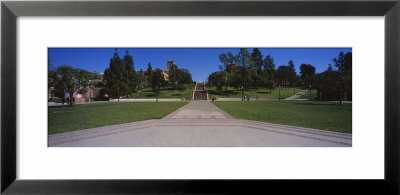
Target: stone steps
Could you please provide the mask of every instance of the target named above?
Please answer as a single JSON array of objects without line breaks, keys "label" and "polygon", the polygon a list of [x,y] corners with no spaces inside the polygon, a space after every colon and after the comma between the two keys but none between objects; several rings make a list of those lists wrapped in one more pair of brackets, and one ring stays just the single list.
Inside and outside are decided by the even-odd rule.
[{"label": "stone steps", "polygon": [[205,90],[204,85],[203,83],[197,83],[196,88],[195,90],[193,99],[196,100],[207,100],[207,95]]}]

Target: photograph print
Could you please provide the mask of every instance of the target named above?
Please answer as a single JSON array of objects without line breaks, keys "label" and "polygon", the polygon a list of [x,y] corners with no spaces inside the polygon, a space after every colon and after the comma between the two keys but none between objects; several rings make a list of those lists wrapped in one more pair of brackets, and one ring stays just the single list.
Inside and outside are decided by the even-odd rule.
[{"label": "photograph print", "polygon": [[48,147],[352,147],[352,48],[62,48],[48,48]]}]

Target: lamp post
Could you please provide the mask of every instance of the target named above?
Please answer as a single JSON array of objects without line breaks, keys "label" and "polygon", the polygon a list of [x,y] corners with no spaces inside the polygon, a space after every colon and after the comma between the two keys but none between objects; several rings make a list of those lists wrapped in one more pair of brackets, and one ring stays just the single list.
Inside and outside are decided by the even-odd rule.
[{"label": "lamp post", "polygon": [[295,83],[294,86],[294,95],[296,94],[295,90],[296,92],[295,87]]},{"label": "lamp post", "polygon": [[313,86],[309,85],[310,95],[310,100],[311,98],[311,87]]}]

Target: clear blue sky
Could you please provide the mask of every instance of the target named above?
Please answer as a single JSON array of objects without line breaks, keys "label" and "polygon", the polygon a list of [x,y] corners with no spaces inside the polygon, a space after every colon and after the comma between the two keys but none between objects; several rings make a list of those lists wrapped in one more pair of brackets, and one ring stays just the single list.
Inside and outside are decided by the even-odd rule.
[{"label": "clear blue sky", "polygon": [[[178,67],[188,69],[192,75],[193,80],[199,82],[205,81],[210,73],[218,70],[218,65],[221,65],[218,58],[219,54],[230,52],[236,55],[240,48],[119,48],[118,50],[121,58],[125,55],[125,51],[128,49],[130,54],[134,57],[135,69],[139,70],[141,69],[146,70],[149,62],[151,62],[153,68],[167,69],[167,61],[171,60],[175,61]],[[304,63],[312,65],[316,67],[316,72],[323,72],[328,68],[328,64],[333,64],[332,59],[338,56],[341,51],[346,52],[351,52],[352,48],[260,48],[263,56],[270,55],[273,57],[277,68],[282,65],[287,65],[289,60],[293,60],[297,72],[299,75],[299,66]],[[54,67],[61,65],[69,65],[73,67],[81,68],[90,71],[103,72],[109,65],[110,58],[113,56],[114,48],[49,48],[48,52],[50,60]],[[248,50],[252,53],[252,47]]]}]

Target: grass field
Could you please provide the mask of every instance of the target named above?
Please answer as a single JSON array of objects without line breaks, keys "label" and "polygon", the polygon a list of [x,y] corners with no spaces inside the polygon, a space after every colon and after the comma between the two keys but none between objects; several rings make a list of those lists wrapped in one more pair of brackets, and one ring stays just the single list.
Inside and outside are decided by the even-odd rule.
[{"label": "grass field", "polygon": [[48,107],[48,133],[52,134],[97,127],[132,122],[151,119],[160,119],[184,105],[188,103],[185,102],[115,102],[111,103],[99,103],[75,105],[72,107],[67,106],[59,107]]},{"label": "grass field", "polygon": [[[194,89],[194,84],[187,84],[185,85],[184,86],[184,90],[177,90],[173,89],[170,87],[165,87],[161,88],[161,90],[158,96],[158,98],[192,98],[192,93]],[[146,88],[136,93],[134,93],[128,98],[156,98],[155,94],[154,94],[150,88]]]},{"label": "grass field", "polygon": [[[245,95],[248,97],[253,98],[259,97],[260,98],[279,98],[279,92],[278,88],[271,90],[264,88],[258,88],[257,90],[251,89],[245,91]],[[241,91],[240,90],[236,90],[232,87],[228,87],[228,92],[226,95],[224,87],[220,92],[216,90],[215,86],[212,87],[206,87],[209,97],[221,97],[238,98],[242,97]],[[280,92],[280,97],[282,98],[286,98],[292,96],[296,93],[302,90],[301,88],[296,88],[295,90],[292,88],[285,88],[281,87]]]},{"label": "grass field", "polygon": [[330,102],[300,101],[245,101],[243,102],[239,101],[237,102],[212,102],[216,105],[231,115],[236,118],[251,120],[268,122],[272,123],[289,125],[327,130],[335,131],[339,132],[352,133],[352,104],[345,104],[341,107],[338,103]]}]

